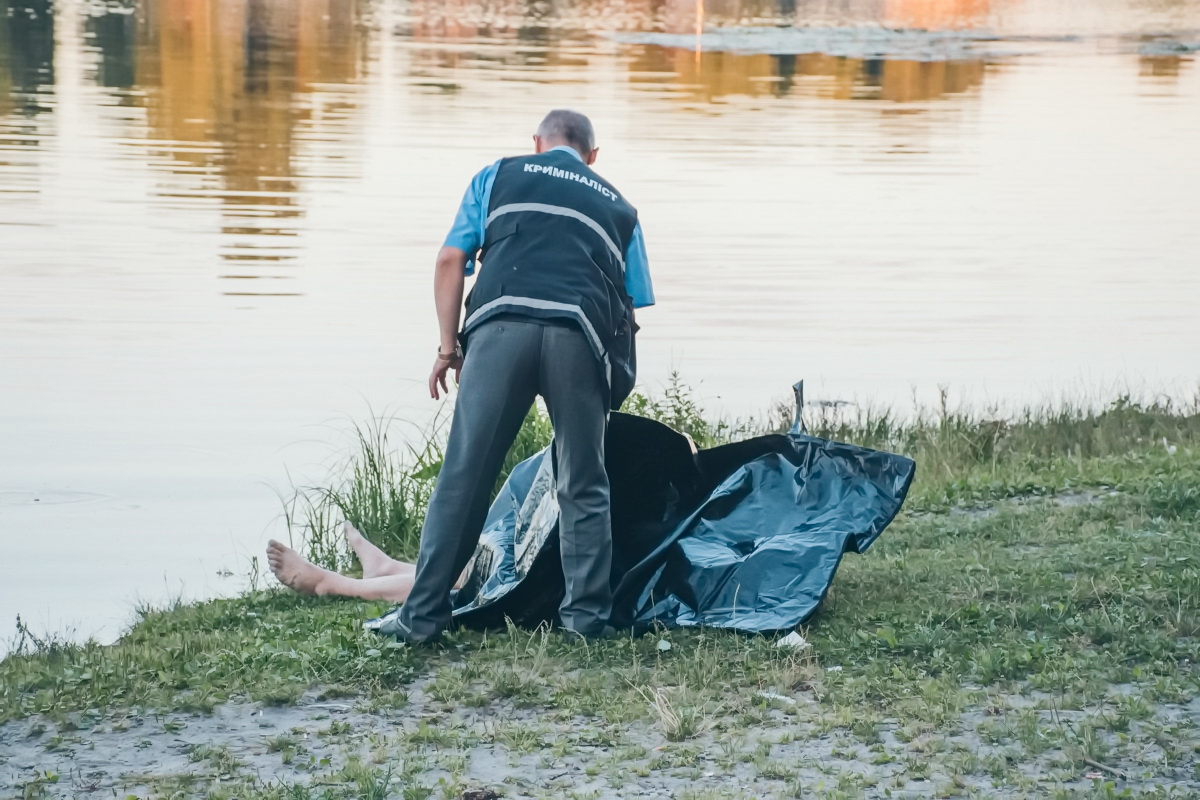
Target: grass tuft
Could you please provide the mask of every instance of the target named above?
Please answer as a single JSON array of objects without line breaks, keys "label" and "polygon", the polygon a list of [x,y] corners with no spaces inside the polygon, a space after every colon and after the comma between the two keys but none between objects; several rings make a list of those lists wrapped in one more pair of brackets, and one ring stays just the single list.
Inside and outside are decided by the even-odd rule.
[{"label": "grass tuft", "polygon": [[[342,521],[348,521],[393,558],[412,561],[416,558],[425,510],[444,461],[444,440],[440,425],[436,425],[416,445],[395,443],[391,419],[373,417],[368,423],[352,426],[353,447],[350,456],[335,469],[326,486],[296,487],[284,500],[284,517],[293,547],[298,545],[311,561],[325,568],[346,571],[358,568],[339,531]],[[492,492],[493,498],[514,466],[545,447],[553,435],[548,417],[536,407],[531,410],[507,456]]]}]

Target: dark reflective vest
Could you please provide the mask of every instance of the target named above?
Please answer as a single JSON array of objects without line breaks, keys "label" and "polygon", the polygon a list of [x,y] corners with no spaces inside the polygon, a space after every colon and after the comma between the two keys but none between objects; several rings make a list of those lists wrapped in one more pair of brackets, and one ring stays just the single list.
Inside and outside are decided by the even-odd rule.
[{"label": "dark reflective vest", "polygon": [[617,409],[632,389],[635,372],[633,306],[625,287],[625,258],[637,221],[637,211],[609,184],[569,152],[551,150],[545,153],[502,160],[493,183],[478,276],[466,305],[463,339],[468,345],[471,330],[492,317],[515,314],[534,318],[567,320],[579,326],[588,338],[610,385],[610,406]]}]

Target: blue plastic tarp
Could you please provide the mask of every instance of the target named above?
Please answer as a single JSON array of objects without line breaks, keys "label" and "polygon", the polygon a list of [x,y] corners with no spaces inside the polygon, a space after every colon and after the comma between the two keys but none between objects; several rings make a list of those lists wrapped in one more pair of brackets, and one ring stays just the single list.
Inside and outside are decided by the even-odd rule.
[{"label": "blue plastic tarp", "polygon": [[[763,436],[706,450],[697,450],[688,437],[650,419],[613,413],[605,451],[612,489],[614,625],[636,629],[654,626],[704,626],[760,632],[790,629],[812,617],[827,592],[844,552],[864,553],[900,510],[914,475],[915,463],[906,457],[806,435],[798,423],[790,433]],[[564,591],[557,536],[558,509],[549,449],[516,466],[492,505],[463,587],[455,593],[455,619],[462,625],[482,628],[504,625],[506,618],[526,627],[553,621]],[[368,623],[369,628],[388,634],[396,611]]]}]

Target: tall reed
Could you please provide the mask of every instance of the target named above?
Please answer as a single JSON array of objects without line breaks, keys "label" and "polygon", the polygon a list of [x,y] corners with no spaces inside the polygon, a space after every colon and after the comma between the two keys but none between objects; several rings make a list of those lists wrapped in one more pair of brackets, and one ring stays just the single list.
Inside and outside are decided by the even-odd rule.
[{"label": "tall reed", "polygon": [[[411,561],[416,557],[424,515],[444,459],[445,438],[442,425],[435,424],[416,443],[394,444],[391,419],[373,418],[366,423],[352,425],[353,449],[347,459],[335,470],[327,486],[295,487],[284,500],[284,519],[294,546],[297,542],[311,561],[327,568],[342,571],[355,568],[353,556],[345,546],[339,531],[342,521],[349,521],[376,545],[395,558]],[[493,499],[514,466],[547,446],[552,434],[549,418],[535,407],[531,410],[505,460],[492,492]]]}]

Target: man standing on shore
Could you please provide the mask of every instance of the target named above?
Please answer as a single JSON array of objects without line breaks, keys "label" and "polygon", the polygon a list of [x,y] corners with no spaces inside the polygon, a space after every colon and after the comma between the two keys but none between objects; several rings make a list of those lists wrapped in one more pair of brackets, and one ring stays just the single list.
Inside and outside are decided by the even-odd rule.
[{"label": "man standing on shore", "polygon": [[[453,368],[460,385],[443,464],[426,516],[413,588],[397,619],[401,638],[418,643],[434,641],[451,622],[451,586],[474,552],[486,516],[489,494],[507,453],[537,395],[543,396],[554,430],[554,459],[565,596],[558,612],[562,626],[573,635],[588,638],[604,635],[611,612],[611,534],[608,481],[603,457],[608,411],[619,407],[633,385],[633,307],[652,306],[654,299],[637,212],[611,185],[590,169],[598,154],[591,120],[575,111],[557,110],[549,112],[534,135],[535,155],[502,159],[478,173],[470,184],[435,268],[435,299],[441,342],[428,384],[433,399],[448,391],[446,375]],[[466,318],[459,333],[465,276],[472,273],[477,252],[482,266],[466,305]]]}]

